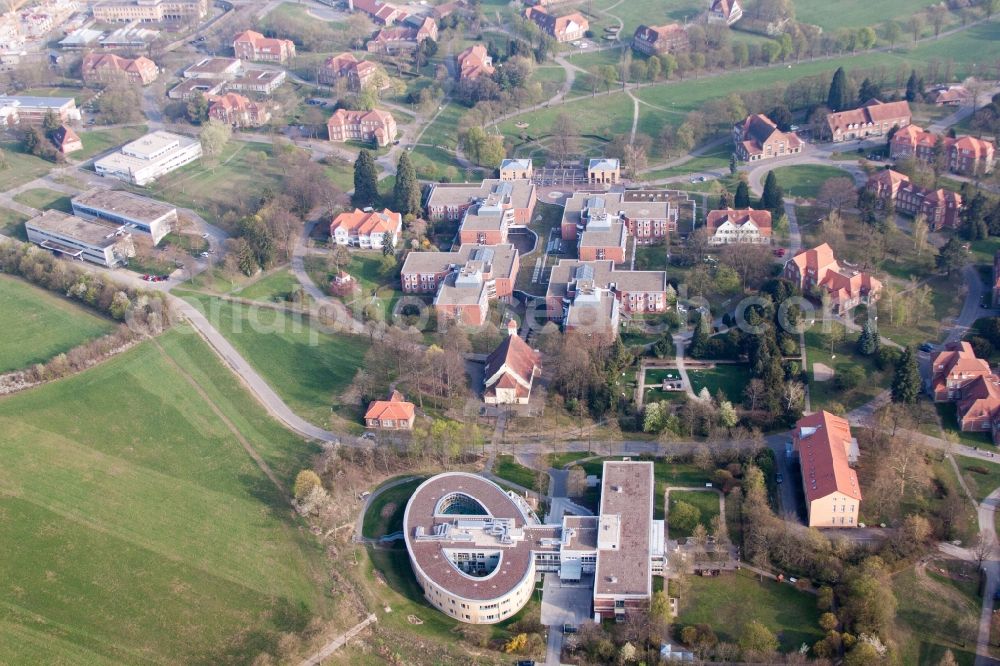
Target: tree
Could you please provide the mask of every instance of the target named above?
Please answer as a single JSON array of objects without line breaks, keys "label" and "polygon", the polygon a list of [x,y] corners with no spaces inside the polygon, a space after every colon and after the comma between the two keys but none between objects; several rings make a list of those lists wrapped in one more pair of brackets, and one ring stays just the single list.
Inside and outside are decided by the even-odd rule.
[{"label": "tree", "polygon": [[858,352],[863,355],[868,356],[872,356],[878,352],[880,345],[880,337],[877,331],[870,321],[866,321],[863,326],[862,331],[858,340]]},{"label": "tree", "polygon": [[720,425],[727,428],[732,428],[738,424],[738,415],[735,408],[731,402],[727,400],[722,400],[718,406],[718,417]]},{"label": "tree", "polygon": [[819,194],[819,200],[827,205],[829,211],[836,209],[838,214],[845,205],[853,204],[857,199],[857,192],[852,178],[848,177],[839,177],[826,180],[821,187]]},{"label": "tree", "polygon": [[895,44],[899,39],[902,33],[902,29],[898,22],[894,21],[888,21],[884,26],[884,35],[889,44],[890,51],[893,49]]},{"label": "tree", "polygon": [[769,171],[767,175],[758,208],[771,211],[773,216],[782,213],[784,208],[783,192],[773,171]]},{"label": "tree", "polygon": [[404,216],[409,215],[419,216],[421,212],[421,191],[408,151],[403,151],[399,159],[394,190],[394,202],[397,212]]},{"label": "tree", "polygon": [[230,139],[232,134],[232,127],[226,123],[221,122],[213,119],[206,124],[200,132],[199,137],[204,155],[210,158],[215,158],[220,154]]},{"label": "tree", "polygon": [[916,42],[919,38],[924,26],[924,21],[922,16],[918,14],[912,14],[906,24],[907,28],[913,36],[913,41]]},{"label": "tree", "polygon": [[981,570],[984,562],[994,550],[994,543],[993,539],[982,532],[978,532],[973,545],[972,552]]},{"label": "tree", "polygon": [[875,83],[872,82],[869,78],[865,78],[859,88],[858,97],[860,101],[865,102],[872,99],[876,99],[882,96],[880,87]]},{"label": "tree", "polygon": [[294,484],[293,493],[296,500],[300,501],[306,497],[315,487],[322,487],[322,482],[318,475],[312,470],[308,470],[299,471]]},{"label": "tree", "polygon": [[352,196],[352,204],[356,207],[362,208],[376,205],[379,198],[377,179],[377,171],[374,159],[370,151],[362,148],[354,164],[354,192]]},{"label": "tree", "polygon": [[828,93],[827,102],[827,107],[834,111],[842,111],[851,107],[852,105],[848,88],[846,74],[843,67],[838,67],[833,76]]},{"label": "tree", "polygon": [[671,604],[668,596],[665,591],[661,589],[653,593],[650,603],[649,615],[651,620],[665,626],[671,621],[672,617]]},{"label": "tree", "polygon": [[777,650],[779,644],[777,638],[767,627],[757,620],[751,620],[745,624],[739,636],[738,643],[745,659],[751,659],[765,657]]},{"label": "tree", "polygon": [[943,271],[950,276],[953,271],[961,269],[968,263],[969,257],[969,253],[957,237],[952,236],[941,249],[936,261],[938,269]]},{"label": "tree", "polygon": [[738,166],[736,157],[735,153],[731,154],[729,164],[729,170],[731,175],[735,175],[738,170]]},{"label": "tree", "polygon": [[699,318],[692,336],[689,351],[690,356],[697,358],[703,357],[707,353],[709,346],[711,334],[711,325],[708,316],[703,313],[699,313]]},{"label": "tree", "polygon": [[876,664],[881,660],[875,647],[867,642],[858,642],[850,651],[842,662],[843,666],[869,666],[872,664]]},{"label": "tree", "polygon": [[579,130],[575,120],[567,113],[563,112],[556,117],[552,129],[552,141],[551,145],[553,156],[561,163],[578,153]]},{"label": "tree", "polygon": [[922,94],[922,83],[918,77],[915,70],[912,70],[906,84],[905,93],[905,99],[909,102],[915,102]]},{"label": "tree", "polygon": [[690,533],[701,520],[701,513],[699,509],[690,503],[682,501],[676,501],[671,506],[669,512],[669,525],[676,530]]},{"label": "tree", "polygon": [[675,349],[672,334],[670,331],[666,331],[654,344],[652,350],[654,354],[659,358],[663,358],[671,356],[675,353]]},{"label": "tree", "polygon": [[733,204],[736,209],[745,209],[751,206],[749,187],[746,181],[740,180],[737,186]]},{"label": "tree", "polygon": [[938,664],[938,666],[958,666],[958,663],[950,649],[947,649]]},{"label": "tree", "polygon": [[917,255],[919,258],[927,247],[927,240],[929,229],[926,217],[923,213],[919,213],[914,219],[912,226],[912,235],[914,242],[914,247]]},{"label": "tree", "polygon": [[870,27],[863,27],[858,30],[857,35],[857,44],[860,49],[865,50],[871,49],[875,44],[877,40],[877,37],[874,29]]},{"label": "tree", "polygon": [[913,352],[913,348],[908,346],[904,351],[901,359],[897,366],[891,388],[892,401],[897,403],[912,404],[916,403],[921,387],[921,381],[915,353]]}]

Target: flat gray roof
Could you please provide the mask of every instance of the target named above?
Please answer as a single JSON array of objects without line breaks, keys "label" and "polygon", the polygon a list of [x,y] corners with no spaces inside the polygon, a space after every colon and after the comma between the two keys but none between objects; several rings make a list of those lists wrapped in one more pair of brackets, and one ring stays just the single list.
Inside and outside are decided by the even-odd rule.
[{"label": "flat gray roof", "polygon": [[475,244],[463,244],[458,251],[448,252],[423,252],[415,251],[408,253],[401,270],[401,274],[424,274],[444,272],[452,265],[460,266],[466,263],[477,249],[487,249],[492,250],[492,277],[510,277],[517,252],[512,244],[505,244],[493,246],[486,246]]},{"label": "flat gray roof", "polygon": [[26,225],[52,234],[56,234],[89,245],[103,248],[115,244],[120,238],[119,232],[123,231],[123,226],[104,222],[87,220],[55,210],[48,210],[40,215],[27,221]]},{"label": "flat gray roof", "polygon": [[72,198],[72,204],[94,208],[124,216],[142,222],[153,222],[165,216],[176,212],[176,207],[155,200],[119,190],[95,189]]},{"label": "flat gray roof", "polygon": [[510,187],[510,206],[517,208],[523,208],[527,207],[535,188],[533,183],[529,180],[523,179],[504,181],[497,179],[487,179],[479,183],[452,184],[448,183],[440,183],[434,185],[428,198],[428,206],[459,206],[486,198],[495,188],[503,183],[508,183]]},{"label": "flat gray roof", "polygon": [[595,595],[649,595],[651,591],[651,571],[650,564],[654,485],[652,461],[605,461],[603,466],[600,517],[601,530],[605,530],[607,516],[619,516],[619,532],[616,548],[599,548],[595,578]]},{"label": "flat gray roof", "polygon": [[565,297],[567,284],[574,279],[576,269],[580,267],[590,267],[592,271],[592,278],[596,286],[606,288],[613,282],[619,291],[650,292],[666,291],[666,273],[662,271],[643,271],[615,270],[613,262],[609,260],[588,262],[584,261],[562,259],[552,268],[546,297]]}]

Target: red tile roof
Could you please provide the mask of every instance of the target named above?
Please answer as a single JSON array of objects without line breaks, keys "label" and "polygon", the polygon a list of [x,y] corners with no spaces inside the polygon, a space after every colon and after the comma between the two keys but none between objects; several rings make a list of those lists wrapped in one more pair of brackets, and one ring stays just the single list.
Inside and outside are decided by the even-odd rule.
[{"label": "red tile roof", "polygon": [[484,74],[489,75],[493,74],[495,70],[490,61],[486,47],[480,44],[476,44],[462,51],[456,58],[459,71],[459,80],[466,80],[475,79]]},{"label": "red tile roof", "polygon": [[853,437],[847,420],[825,411],[820,411],[801,418],[796,424],[793,436],[796,449],[799,453],[805,494],[809,502],[825,497],[837,492],[861,501],[861,492],[856,472],[850,466],[848,459]]},{"label": "red tile roof", "polygon": [[772,217],[770,211],[765,210],[743,209],[735,209],[729,208],[710,211],[706,217],[706,226],[711,235],[720,226],[727,221],[737,226],[741,226],[751,221],[760,231],[762,235],[770,236],[772,231]]},{"label": "red tile roof", "polygon": [[862,127],[868,125],[892,122],[902,119],[908,124],[911,114],[907,101],[901,101],[884,103],[874,98],[858,108],[828,114],[827,123],[832,135],[854,126]]},{"label": "red tile roof", "polygon": [[344,212],[335,217],[331,224],[331,234],[337,229],[342,227],[357,235],[378,235],[386,232],[397,233],[401,227],[401,214],[389,210],[365,212],[356,208],[353,212]]},{"label": "red tile roof", "polygon": [[532,349],[522,338],[514,334],[506,336],[499,346],[486,359],[484,378],[488,381],[500,370],[506,366],[507,370],[500,378],[499,388],[509,388],[513,387],[512,381],[529,390],[536,370],[541,368],[539,354]]},{"label": "red tile roof", "polygon": [[373,419],[382,420],[408,421],[415,417],[415,408],[413,404],[402,399],[402,395],[397,391],[393,391],[388,400],[380,401],[374,401],[370,404],[365,416],[365,420]]}]

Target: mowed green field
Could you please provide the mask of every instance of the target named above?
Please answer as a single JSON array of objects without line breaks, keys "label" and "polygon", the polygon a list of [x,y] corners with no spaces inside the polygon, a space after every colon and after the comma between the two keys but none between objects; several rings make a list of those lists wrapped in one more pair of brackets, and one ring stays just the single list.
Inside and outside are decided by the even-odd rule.
[{"label": "mowed green field", "polygon": [[271,309],[231,303],[209,296],[187,293],[184,298],[202,309],[213,324],[259,372],[297,414],[319,425],[325,425],[339,394],[348,387],[362,363],[369,344],[367,339],[358,336],[320,333],[311,327],[307,318],[295,319],[289,314]]},{"label": "mowed green field", "polygon": [[827,180],[846,177],[853,180],[851,173],[835,167],[823,165],[807,165],[782,166],[773,170],[778,182],[787,197],[814,199],[818,196],[823,185]]},{"label": "mowed green field", "polygon": [[95,664],[118,663],[248,663],[265,649],[273,652],[280,633],[301,631],[312,614],[328,615],[321,549],[297,522],[280,494],[245,451],[237,435],[252,443],[286,485],[315,450],[270,420],[191,330],[176,329],[84,373],[0,401],[0,573],[0,655],[5,663]]},{"label": "mowed green field", "polygon": [[903,24],[907,17],[935,3],[931,0],[881,0],[874,2],[863,0],[838,0],[834,2],[826,2],[822,0],[795,0],[795,19],[801,22],[818,25],[827,30],[836,30],[842,28],[859,28],[867,26],[875,26],[885,21],[894,19]]},{"label": "mowed green field", "polygon": [[32,364],[46,361],[83,343],[88,340],[110,332],[114,327],[113,322],[98,316],[78,305],[20,280],[7,276],[0,276],[0,311],[3,315],[3,326],[0,330],[0,372],[24,368]]}]

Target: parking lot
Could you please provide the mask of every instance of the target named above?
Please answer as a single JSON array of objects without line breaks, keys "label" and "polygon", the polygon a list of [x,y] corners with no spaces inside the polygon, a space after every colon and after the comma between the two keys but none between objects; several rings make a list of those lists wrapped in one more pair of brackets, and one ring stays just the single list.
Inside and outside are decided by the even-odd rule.
[{"label": "parking lot", "polygon": [[577,627],[591,619],[591,608],[594,582],[593,575],[584,575],[579,583],[562,583],[557,574],[551,573],[544,576],[543,593],[541,609],[541,624],[560,629],[567,624]]}]

